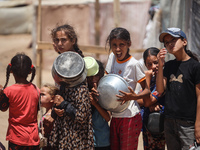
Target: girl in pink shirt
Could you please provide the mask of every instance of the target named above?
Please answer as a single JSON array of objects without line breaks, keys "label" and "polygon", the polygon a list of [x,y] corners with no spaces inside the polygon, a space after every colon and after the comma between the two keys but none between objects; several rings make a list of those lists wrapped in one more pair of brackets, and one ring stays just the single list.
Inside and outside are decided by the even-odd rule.
[{"label": "girl in pink shirt", "polygon": [[[16,150],[20,149],[27,150],[29,149],[34,150],[39,150],[39,142],[37,118],[38,109],[39,95],[39,90],[32,82],[35,76],[35,68],[32,64],[31,60],[28,56],[22,53],[16,55],[12,58],[11,62],[7,67],[6,78],[6,82],[4,86],[0,91],[0,110],[5,111],[9,108],[9,124],[6,138],[9,142],[9,150]],[[10,73],[13,73],[14,78],[16,83],[8,87],[6,87],[9,81]],[[27,78],[30,73],[33,73],[29,82]]]}]

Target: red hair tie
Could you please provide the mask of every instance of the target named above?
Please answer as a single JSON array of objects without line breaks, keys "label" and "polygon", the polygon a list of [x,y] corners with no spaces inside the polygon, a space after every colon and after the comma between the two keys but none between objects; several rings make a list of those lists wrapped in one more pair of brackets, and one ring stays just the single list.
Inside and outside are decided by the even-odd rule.
[{"label": "red hair tie", "polygon": [[12,64],[10,63],[7,65],[12,66]]},{"label": "red hair tie", "polygon": [[34,65],[31,65],[31,68],[34,68]]}]

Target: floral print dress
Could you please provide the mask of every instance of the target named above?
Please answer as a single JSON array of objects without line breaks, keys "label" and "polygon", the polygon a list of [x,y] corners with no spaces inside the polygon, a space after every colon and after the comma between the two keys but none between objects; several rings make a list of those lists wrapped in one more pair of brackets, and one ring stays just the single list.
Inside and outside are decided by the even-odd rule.
[{"label": "floral print dress", "polygon": [[89,93],[87,83],[85,80],[84,82],[79,85],[75,87],[69,88],[65,88],[65,92],[61,94],[65,100],[66,100],[72,104],[76,109],[75,119],[73,121],[69,116],[65,115],[63,117],[59,117],[57,116],[54,122],[53,128],[50,134],[49,143],[51,147],[56,147],[60,150],[76,150],[76,149],[80,150],[85,149],[89,150],[93,149],[94,145],[93,137],[92,118],[91,110],[91,106],[89,98]]}]

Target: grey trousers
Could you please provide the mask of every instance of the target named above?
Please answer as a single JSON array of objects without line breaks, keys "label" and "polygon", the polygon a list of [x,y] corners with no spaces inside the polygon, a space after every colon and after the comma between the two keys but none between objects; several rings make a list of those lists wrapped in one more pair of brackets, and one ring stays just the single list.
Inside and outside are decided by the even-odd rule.
[{"label": "grey trousers", "polygon": [[167,150],[189,150],[190,148],[193,144],[195,139],[194,130],[194,126],[195,122],[193,121],[188,121],[177,119],[165,118],[164,126],[164,130],[167,147]]}]

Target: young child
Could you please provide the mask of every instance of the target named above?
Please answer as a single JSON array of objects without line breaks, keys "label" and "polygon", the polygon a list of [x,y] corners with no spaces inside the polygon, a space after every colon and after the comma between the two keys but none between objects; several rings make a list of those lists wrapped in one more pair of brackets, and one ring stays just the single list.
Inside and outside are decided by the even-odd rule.
[{"label": "young child", "polygon": [[160,50],[154,47],[150,47],[144,51],[143,56],[144,63],[148,70],[148,71],[145,72],[146,77],[146,81],[151,91],[150,100],[145,100],[144,98],[144,105],[145,107],[143,109],[144,113],[143,114],[143,137],[144,149],[150,149],[165,150],[165,142],[164,133],[157,134],[153,134],[147,130],[147,126],[146,126],[148,121],[149,115],[151,112],[160,111],[164,112],[164,97],[159,94],[156,89],[156,77],[158,70],[158,63],[157,54],[158,54]]},{"label": "young child", "polygon": [[[187,39],[185,33],[181,29],[177,28],[168,28],[160,34],[159,38],[160,42],[164,43],[165,48],[161,49],[158,55],[158,72],[156,81],[157,91],[160,93],[166,92],[165,97],[165,120],[164,127],[167,149],[171,150],[178,149],[189,149],[193,143],[196,138],[197,143],[200,143],[200,65],[197,58],[190,51],[186,49],[187,43]],[[175,56],[175,59],[169,61],[164,64],[164,59],[167,51]]]},{"label": "young child", "polygon": [[[125,149],[130,150],[137,149],[138,143],[138,139],[142,126],[142,119],[140,113],[140,108],[138,104],[137,100],[145,97],[149,97],[150,91],[146,87],[145,75],[140,63],[133,57],[129,53],[129,49],[131,45],[131,41],[129,32],[123,28],[120,27],[113,29],[107,39],[107,43],[109,43],[110,48],[112,52],[109,57],[106,68],[106,72],[109,73],[116,74],[122,77],[127,81],[129,85],[129,89],[131,93],[128,93],[121,91],[122,95],[117,95],[122,103],[122,104],[129,100],[131,101],[127,109],[122,112],[118,113],[112,112],[112,116],[110,128],[111,149],[114,150]],[[137,83],[140,83],[141,87],[145,90],[137,95],[134,91]]]},{"label": "young child", "polygon": [[[87,84],[87,79],[80,84],[74,87],[61,86],[59,94],[55,97],[54,102],[57,107],[52,110],[56,110],[55,111],[58,116],[55,117],[55,121],[51,132],[49,141],[51,146],[57,147],[59,149],[93,149],[94,145],[93,134],[92,122],[91,105],[89,97],[89,92]],[[53,42],[54,47],[56,52],[61,53],[69,51],[77,52],[81,56],[83,57],[82,51],[78,48],[77,41],[77,36],[72,26],[67,24],[65,25],[59,26],[52,30],[51,34]]]},{"label": "young child", "polygon": [[81,50],[79,49],[78,45],[78,41],[77,36],[75,32],[73,27],[72,26],[68,24],[64,24],[64,25],[59,26],[53,29],[52,29],[51,33],[51,37],[53,41],[53,46],[56,52],[60,54],[64,52],[71,51],[77,52],[80,56],[84,57]]},{"label": "young child", "polygon": [[[18,53],[11,59],[11,63],[7,67],[6,77],[6,82],[4,86],[1,90],[1,96],[0,101],[4,101],[9,107],[9,124],[6,138],[9,142],[9,150],[26,149],[39,150],[39,144],[40,140],[38,134],[37,113],[38,115],[39,90],[36,86],[31,83],[35,76],[35,68],[32,64],[31,60],[28,56],[23,53]],[[16,83],[8,87],[7,86],[10,77],[10,73],[12,73],[14,77]],[[27,80],[27,78],[30,73],[33,73],[30,81]],[[6,110],[4,106],[4,111]]]},{"label": "young child", "polygon": [[88,85],[90,92],[90,99],[92,106],[92,119],[94,135],[94,142],[95,150],[110,150],[110,128],[108,124],[108,123],[110,120],[110,112],[104,109],[99,105],[97,97],[97,91],[96,91],[99,81],[104,75],[104,69],[103,65],[100,61],[96,60],[99,66],[99,71],[95,74],[87,77]]},{"label": "young child", "polygon": [[[54,102],[55,94],[56,96],[59,92],[59,90],[56,86],[48,84],[46,84],[41,88],[40,92],[41,100],[41,107],[43,107],[47,110],[46,111],[42,118],[43,125],[43,129],[41,129],[41,134],[42,132],[45,138],[46,136],[47,140],[47,146],[42,148],[44,150],[48,150],[52,149],[52,150],[55,148],[50,147],[48,143],[49,139],[49,135],[51,131],[53,126],[53,118],[51,116],[51,110],[53,106]],[[48,121],[51,119],[52,121]]]}]

